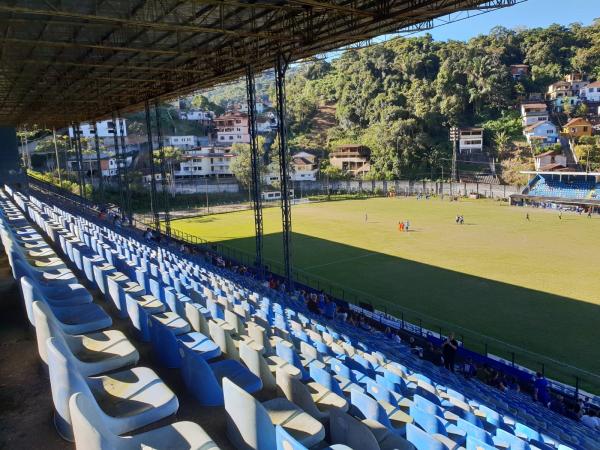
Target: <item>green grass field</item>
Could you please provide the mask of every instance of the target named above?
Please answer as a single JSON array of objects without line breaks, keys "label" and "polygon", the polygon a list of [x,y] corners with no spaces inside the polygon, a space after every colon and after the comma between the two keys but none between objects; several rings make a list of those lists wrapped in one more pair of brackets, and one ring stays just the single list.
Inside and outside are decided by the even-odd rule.
[{"label": "green grass field", "polygon": [[[344,287],[343,295],[349,300],[368,299],[379,309],[414,322],[420,317],[424,324],[436,330],[440,324],[445,333],[451,328],[464,336],[466,345],[480,351],[486,341],[489,351],[507,358],[511,357],[505,346],[496,340],[575,366],[593,374],[600,374],[600,219],[564,213],[561,221],[556,212],[518,208],[488,200],[462,200],[458,202],[392,198],[369,199],[307,204],[293,207],[293,261],[301,276],[307,275],[321,286],[326,280]],[[252,210],[174,221],[173,228],[250,253],[254,251],[254,230]],[[281,217],[279,208],[264,209],[265,256],[270,261],[281,261]],[[536,368],[542,359],[518,352],[517,362]],[[398,232],[398,221],[410,219],[411,232]],[[455,225],[454,219],[457,214],[465,215],[465,225]],[[557,372],[557,377],[573,383],[574,379]],[[530,213],[531,221],[525,221],[526,212]],[[342,294],[340,287],[334,293]]]}]

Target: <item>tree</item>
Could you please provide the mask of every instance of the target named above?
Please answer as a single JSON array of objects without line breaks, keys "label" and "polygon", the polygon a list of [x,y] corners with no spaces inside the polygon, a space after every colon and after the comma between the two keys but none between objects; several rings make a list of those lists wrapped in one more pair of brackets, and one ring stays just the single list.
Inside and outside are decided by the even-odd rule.
[{"label": "tree", "polygon": [[218,115],[224,114],[225,109],[221,106],[216,104],[210,101],[205,95],[197,94],[191,99],[191,104],[194,109],[197,109],[216,112],[214,113]]},{"label": "tree", "polygon": [[579,138],[579,140],[575,148],[575,153],[578,159],[580,165],[589,171],[594,171],[600,169],[600,136],[584,136]]},{"label": "tree", "polygon": [[503,130],[501,130],[494,133],[494,144],[497,157],[502,157],[507,153],[508,149],[508,145],[510,142],[510,138],[507,132]]},{"label": "tree", "polygon": [[[235,143],[232,146],[231,152],[235,155],[230,165],[230,169],[239,183],[246,188],[250,187],[252,183],[251,144]],[[264,163],[265,151],[265,140],[263,136],[258,136],[259,173],[261,180],[267,172],[267,168]]]}]

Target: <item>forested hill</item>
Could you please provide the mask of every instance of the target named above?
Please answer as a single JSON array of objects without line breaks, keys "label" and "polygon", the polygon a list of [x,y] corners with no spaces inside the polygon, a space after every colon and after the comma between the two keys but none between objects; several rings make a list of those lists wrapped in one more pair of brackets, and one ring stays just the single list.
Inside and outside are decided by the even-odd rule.
[{"label": "forested hill", "polygon": [[[362,142],[372,149],[372,176],[379,178],[425,174],[449,158],[448,125],[467,126],[482,125],[487,129],[486,138],[490,153],[496,151],[510,139],[519,139],[521,131],[517,108],[520,101],[531,93],[546,93],[547,86],[573,71],[585,72],[593,79],[600,79],[600,19],[590,26],[572,25],[568,27],[556,25],[545,28],[514,30],[498,27],[486,34],[467,41],[434,41],[431,36],[396,39],[359,50],[349,50],[333,61],[320,61],[299,65],[289,78],[287,89],[288,110],[293,149],[322,150],[342,142]],[[531,76],[521,81],[513,81],[510,72],[510,64],[529,64]],[[335,112],[335,124],[323,133],[322,128],[323,109]],[[227,93],[221,91],[213,101],[227,101]],[[271,92],[266,82],[261,90]]]}]

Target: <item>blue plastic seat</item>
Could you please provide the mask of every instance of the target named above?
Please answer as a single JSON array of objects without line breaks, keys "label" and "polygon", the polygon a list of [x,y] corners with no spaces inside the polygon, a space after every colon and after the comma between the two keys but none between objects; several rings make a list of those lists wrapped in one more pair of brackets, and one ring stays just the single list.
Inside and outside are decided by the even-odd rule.
[{"label": "blue plastic seat", "polygon": [[416,426],[412,424],[407,424],[406,429],[406,438],[410,443],[414,445],[417,450],[449,450],[445,445],[438,441],[427,433]]},{"label": "blue plastic seat", "polygon": [[[276,432],[277,450],[309,450],[309,448],[305,446],[293,437],[284,429],[278,425],[276,427]],[[352,450],[351,448],[345,445],[341,444],[335,444],[331,446],[321,447],[320,446],[320,450]]]},{"label": "blue plastic seat", "polygon": [[262,390],[262,380],[240,363],[234,360],[226,360],[210,363],[200,354],[181,341],[178,342],[181,359],[181,372],[185,385],[195,398],[204,406],[219,406],[224,404],[222,384],[224,378],[230,379],[247,392],[252,393]]},{"label": "blue plastic seat", "polygon": [[198,332],[194,331],[176,335],[172,328],[165,325],[150,314],[148,324],[150,336],[150,342],[152,343],[153,351],[160,364],[169,368],[179,368],[181,365],[181,358],[179,350],[179,342],[181,342],[199,355],[208,360],[220,356],[221,352],[220,348],[210,339]]},{"label": "blue plastic seat", "polygon": [[445,445],[450,448],[455,447],[464,443],[466,439],[466,432],[452,424],[434,415],[422,410],[413,404],[410,408],[410,416],[414,419],[414,423],[431,435],[435,435],[436,439],[441,441]]},{"label": "blue plastic seat", "polygon": [[300,370],[301,376],[301,381],[308,381],[310,377],[309,373],[306,371],[294,349],[291,345],[281,341],[276,344],[276,355],[278,356],[288,363]]}]

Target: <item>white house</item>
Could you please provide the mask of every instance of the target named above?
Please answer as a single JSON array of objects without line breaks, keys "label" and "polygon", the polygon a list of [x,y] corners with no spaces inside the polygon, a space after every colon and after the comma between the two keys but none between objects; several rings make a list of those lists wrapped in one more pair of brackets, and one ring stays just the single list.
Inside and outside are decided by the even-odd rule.
[{"label": "white house", "polygon": [[[101,164],[102,176],[107,177],[117,176],[117,167],[118,167],[116,158],[112,157],[110,158],[101,159]],[[124,164],[121,162],[121,168],[126,167],[124,166],[130,167],[133,160],[131,156],[127,156]]]},{"label": "white house", "polygon": [[198,121],[204,124],[210,124],[214,118],[214,112],[210,111],[202,110],[190,110],[186,111],[180,111],[180,118],[183,120],[194,121]]},{"label": "white house", "polygon": [[300,152],[292,155],[292,168],[291,179],[294,181],[315,181],[318,170],[317,157],[311,154],[306,152]]},{"label": "white house", "polygon": [[544,153],[539,154],[534,157],[535,161],[535,171],[545,171],[554,170],[562,168],[567,167],[567,160],[566,156],[559,151],[548,151]]},{"label": "white house", "polygon": [[521,105],[521,110],[522,122],[523,128],[533,124],[537,122],[541,122],[548,121],[549,117],[546,103],[525,103]]},{"label": "white house", "polygon": [[236,155],[231,153],[229,148],[204,147],[200,149],[186,152],[183,156],[183,161],[179,162],[179,167],[174,172],[174,177],[179,178],[204,177],[231,177],[233,174],[230,169],[230,165]]},{"label": "white house", "polygon": [[[97,132],[99,138],[113,137],[115,125],[112,120],[103,120],[105,121],[96,122],[96,129],[94,129],[93,125],[89,123],[80,123],[81,138],[93,138]],[[127,130],[126,119],[121,118],[116,121],[117,136],[121,136],[121,130],[123,130],[123,136],[127,137]],[[69,127],[68,132],[72,139],[75,135],[72,127]]]},{"label": "white house", "polygon": [[169,146],[176,147],[182,149],[191,149],[202,145],[202,141],[199,136],[191,135],[184,136],[164,136],[163,141],[163,146]]},{"label": "white house", "polygon": [[272,131],[277,127],[277,120],[273,117],[266,116],[262,116],[257,118],[256,123],[258,133],[268,133]]},{"label": "white house", "polygon": [[551,121],[544,121],[542,122],[536,122],[524,128],[523,133],[527,139],[527,142],[531,145],[537,143],[543,146],[556,143],[558,138],[558,129]]},{"label": "white house", "polygon": [[483,128],[478,128],[470,127],[468,128],[461,128],[459,131],[459,152],[462,153],[472,154],[473,153],[481,153],[483,150]]},{"label": "white house", "polygon": [[600,80],[595,82],[591,83],[586,86],[581,90],[580,97],[584,98],[587,102],[600,102]]}]

